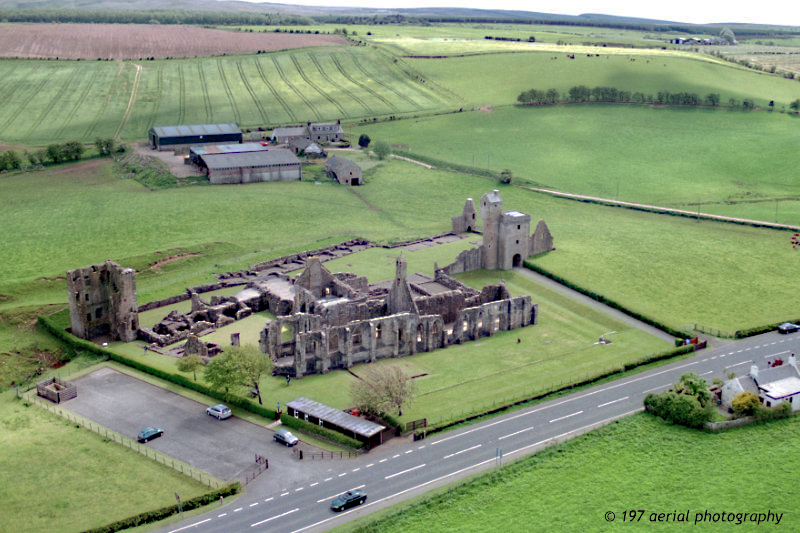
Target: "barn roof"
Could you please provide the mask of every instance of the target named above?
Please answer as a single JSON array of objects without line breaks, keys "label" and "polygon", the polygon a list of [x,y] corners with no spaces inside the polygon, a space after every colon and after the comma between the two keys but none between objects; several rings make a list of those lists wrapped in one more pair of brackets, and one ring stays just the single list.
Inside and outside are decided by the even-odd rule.
[{"label": "barn roof", "polygon": [[229,153],[214,153],[201,155],[202,160],[210,170],[219,170],[239,168],[255,168],[279,165],[300,164],[299,160],[292,151],[281,149],[273,149],[260,151]]},{"label": "barn roof", "polygon": [[386,428],[386,427],[363,419],[337,409],[303,397],[300,397],[288,403],[286,406],[352,432],[367,438],[374,436]]},{"label": "barn roof", "polygon": [[241,134],[241,130],[237,124],[233,123],[225,124],[187,125],[165,126],[158,126],[151,129],[159,138],[214,135],[231,134]]},{"label": "barn roof", "polygon": [[224,144],[197,146],[191,147],[190,151],[198,155],[216,154],[225,153],[236,153],[260,151],[266,151],[270,149],[268,146],[265,146],[260,143],[235,143],[233,144]]}]

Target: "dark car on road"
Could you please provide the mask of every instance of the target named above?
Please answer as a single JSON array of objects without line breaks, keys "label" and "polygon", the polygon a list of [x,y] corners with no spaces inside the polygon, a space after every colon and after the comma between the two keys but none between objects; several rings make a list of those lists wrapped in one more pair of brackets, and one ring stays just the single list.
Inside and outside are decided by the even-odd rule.
[{"label": "dark car on road", "polygon": [[780,325],[778,328],[779,333],[786,334],[794,332],[800,330],[800,326],[796,324],[787,322]]},{"label": "dark car on road", "polygon": [[282,428],[275,431],[274,438],[275,441],[283,444],[289,447],[296,445],[300,440],[296,437],[289,431],[286,429]]},{"label": "dark car on road", "polygon": [[163,435],[163,429],[154,427],[147,427],[140,431],[137,438],[138,442],[143,443]]},{"label": "dark car on road", "polygon": [[232,412],[230,408],[222,404],[211,406],[206,409],[207,414],[216,418],[220,420],[226,419],[232,416]]},{"label": "dark car on road", "polygon": [[366,492],[362,489],[353,489],[342,494],[333,499],[331,503],[331,509],[336,512],[339,512],[350,507],[363,504],[367,498]]}]

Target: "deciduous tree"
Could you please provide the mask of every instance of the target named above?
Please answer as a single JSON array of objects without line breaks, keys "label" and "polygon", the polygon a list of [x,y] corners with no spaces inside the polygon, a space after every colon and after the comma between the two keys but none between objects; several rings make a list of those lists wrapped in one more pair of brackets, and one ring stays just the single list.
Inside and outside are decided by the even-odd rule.
[{"label": "deciduous tree", "polygon": [[402,416],[402,407],[411,401],[416,390],[416,384],[396,365],[369,366],[351,386],[351,399],[357,408],[362,411],[374,414],[387,413],[396,409],[399,416]]},{"label": "deciduous tree", "polygon": [[193,372],[194,381],[197,381],[197,370],[205,365],[202,359],[198,354],[189,354],[178,360],[176,367],[181,372]]}]

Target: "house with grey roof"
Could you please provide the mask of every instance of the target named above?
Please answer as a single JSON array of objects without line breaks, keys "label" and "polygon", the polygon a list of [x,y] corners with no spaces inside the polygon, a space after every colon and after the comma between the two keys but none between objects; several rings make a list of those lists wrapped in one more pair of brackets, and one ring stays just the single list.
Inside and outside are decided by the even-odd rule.
[{"label": "house with grey roof", "polygon": [[762,404],[767,407],[773,407],[782,402],[787,402],[794,412],[800,410],[800,376],[795,355],[791,354],[786,363],[782,360],[776,360],[763,369],[753,363],[747,375],[734,378],[725,383],[721,390],[721,398],[723,405],[730,407],[733,399],[742,392],[752,392],[758,396]]},{"label": "house with grey roof", "polygon": [[313,123],[309,122],[304,126],[279,127],[274,129],[270,138],[273,143],[280,144],[288,144],[295,140],[305,139],[319,143],[325,143],[338,142],[345,139],[345,133],[338,119],[337,122],[325,123]]}]

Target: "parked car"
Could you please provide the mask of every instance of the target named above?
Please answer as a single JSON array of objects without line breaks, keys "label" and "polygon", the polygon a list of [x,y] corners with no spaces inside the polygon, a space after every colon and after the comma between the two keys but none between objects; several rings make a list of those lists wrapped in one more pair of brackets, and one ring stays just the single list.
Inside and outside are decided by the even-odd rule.
[{"label": "parked car", "polygon": [[342,494],[333,499],[331,503],[331,509],[336,512],[338,512],[353,506],[363,504],[367,498],[366,492],[362,489],[353,489]]},{"label": "parked car", "polygon": [[282,428],[275,431],[274,440],[285,445],[289,447],[296,445],[299,441],[299,439],[286,429]]},{"label": "parked car", "polygon": [[158,437],[162,436],[164,432],[163,429],[154,427],[147,427],[140,431],[137,438],[138,442],[143,443]]},{"label": "parked car", "polygon": [[216,418],[220,420],[229,418],[232,416],[232,412],[230,408],[222,404],[211,406],[206,409],[207,414]]},{"label": "parked car", "polygon": [[784,334],[795,332],[800,330],[800,325],[795,324],[787,322],[780,325],[778,328],[779,333]]}]

